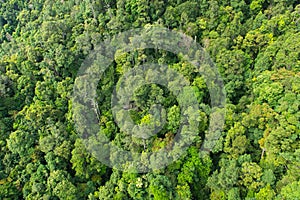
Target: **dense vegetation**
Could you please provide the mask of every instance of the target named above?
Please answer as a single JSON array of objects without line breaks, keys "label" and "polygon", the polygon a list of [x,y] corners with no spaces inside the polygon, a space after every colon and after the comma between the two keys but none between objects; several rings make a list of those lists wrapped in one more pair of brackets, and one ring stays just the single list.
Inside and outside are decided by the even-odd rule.
[{"label": "dense vegetation", "polygon": [[[63,0],[59,1],[47,0],[2,0],[0,6],[0,182],[0,199],[209,199],[224,199],[291,200],[300,199],[300,31],[300,6],[298,0],[120,0]],[[214,149],[209,155],[199,156],[199,152],[209,121],[210,107],[209,94],[202,76],[195,76],[194,68],[181,57],[161,50],[141,49],[117,56],[112,67],[107,70],[105,78],[98,85],[98,103],[101,114],[100,125],[114,143],[125,148],[135,148],[139,151],[144,151],[142,141],[133,141],[121,132],[115,123],[110,110],[110,94],[119,77],[128,69],[143,63],[157,61],[177,70],[189,80],[196,92],[201,110],[201,118],[197,140],[180,159],[164,169],[142,174],[118,171],[105,166],[88,152],[75,131],[72,110],[72,98],[73,86],[78,69],[85,58],[99,42],[119,32],[148,25],[161,26],[180,31],[196,39],[209,54],[221,73],[227,93],[226,119],[222,135]],[[131,116],[136,123],[151,123],[151,116],[148,112],[151,104],[157,101],[162,102],[167,112],[167,123],[159,134],[149,139],[147,146],[153,150],[166,146],[172,140],[180,122],[178,115],[180,108],[174,96],[165,88],[155,85],[148,85],[135,92],[134,98],[136,109],[132,109]]]}]

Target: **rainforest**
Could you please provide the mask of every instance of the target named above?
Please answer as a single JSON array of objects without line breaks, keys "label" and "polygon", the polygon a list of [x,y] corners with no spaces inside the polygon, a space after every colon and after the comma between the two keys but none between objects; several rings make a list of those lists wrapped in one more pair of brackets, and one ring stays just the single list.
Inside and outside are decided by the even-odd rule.
[{"label": "rainforest", "polygon": [[[89,199],[142,200],[146,199],[163,200],[173,199],[184,200],[300,200],[300,5],[298,0],[0,0],[0,200],[58,200]],[[87,60],[104,41],[120,41],[122,34],[132,30],[152,30],[153,27],[170,32],[169,37],[163,34],[147,33],[145,37],[133,40],[130,36],[124,40],[146,48],[133,48],[127,51],[117,50],[112,52],[112,61],[97,79],[94,90],[78,76],[83,66],[90,64]],[[188,42],[198,45],[201,49],[195,56],[208,58],[219,77],[218,82],[210,82],[181,51]],[[150,154],[174,148],[179,154],[172,159],[157,156],[157,161],[153,162]],[[218,91],[223,99],[222,107],[214,109],[211,103],[216,99],[212,90],[217,87],[219,82],[223,87]],[[116,101],[123,102],[123,96],[129,99],[126,105],[113,107],[115,88],[121,88]],[[106,138],[106,143],[130,154],[115,153],[96,138]],[[140,163],[144,170],[137,170],[129,158],[139,155]],[[140,66],[148,67],[147,63],[158,63],[145,74]],[[182,41],[173,39],[172,32],[188,38]],[[97,130],[101,129],[92,136],[84,132],[88,129]],[[84,98],[87,93],[93,93],[93,99]],[[155,48],[145,46],[150,39]],[[107,46],[101,52],[107,53],[111,48]],[[172,52],[168,45],[173,45],[176,51]],[[81,107],[83,101],[89,107]],[[219,128],[212,127],[215,121]],[[132,84],[124,88],[123,83]],[[186,102],[195,106],[185,106]],[[117,107],[123,112],[115,112]],[[118,161],[122,165],[112,165]],[[122,45],[116,42],[109,45]],[[179,130],[183,133],[177,136]]]}]

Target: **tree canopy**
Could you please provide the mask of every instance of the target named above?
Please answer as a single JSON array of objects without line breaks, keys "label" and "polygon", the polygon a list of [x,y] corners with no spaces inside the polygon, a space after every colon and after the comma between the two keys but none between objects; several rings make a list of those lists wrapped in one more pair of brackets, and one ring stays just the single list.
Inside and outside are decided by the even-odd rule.
[{"label": "tree canopy", "polygon": [[[231,200],[246,199],[295,200],[300,198],[300,8],[298,0],[167,0],[63,0],[59,1],[45,0],[2,0],[0,6],[0,199],[153,199],[157,200],[172,199],[216,199]],[[220,136],[211,152],[203,151],[202,146],[212,118],[211,96],[205,77],[198,74],[193,65],[182,55],[177,55],[161,49],[138,49],[129,52],[117,51],[113,56],[114,60],[97,85],[96,98],[88,101],[96,111],[101,132],[117,147],[144,155],[150,152],[158,152],[162,149],[171,149],[179,130],[195,139],[182,156],[165,168],[143,173],[133,171],[120,171],[101,162],[91,153],[80,136],[76,132],[76,126],[74,117],[73,108],[79,109],[72,102],[73,88],[78,70],[88,55],[104,40],[124,31],[151,26],[165,27],[185,34],[201,45],[214,63],[220,74],[226,90],[225,123],[222,130],[213,133],[211,137]],[[149,62],[164,65],[180,74],[190,83],[192,90],[183,90],[182,99],[178,100],[175,93],[169,90],[168,86],[182,84],[176,79],[168,85],[146,84],[136,89],[124,109],[143,138],[133,137],[118,126],[115,117],[123,120],[124,113],[120,112],[114,115],[111,104],[115,86],[136,66],[141,66]],[[198,111],[180,106],[180,101],[189,102],[193,97],[191,93],[195,94]],[[134,86],[140,79],[126,80]],[[152,161],[145,156],[142,161],[147,165]],[[198,116],[184,121],[182,116]],[[107,159],[116,160],[120,157],[116,154]],[[159,76],[152,71],[147,78]],[[157,134],[148,134],[149,130],[153,132],[159,128]],[[88,90],[87,84],[79,86]],[[91,145],[99,145],[96,140]],[[170,80],[173,74],[168,73]]]}]

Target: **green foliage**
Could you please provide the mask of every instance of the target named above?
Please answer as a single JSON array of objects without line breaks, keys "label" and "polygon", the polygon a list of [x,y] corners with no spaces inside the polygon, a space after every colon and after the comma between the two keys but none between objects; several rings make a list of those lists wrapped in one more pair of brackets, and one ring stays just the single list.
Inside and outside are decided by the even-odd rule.
[{"label": "green foliage", "polygon": [[172,196],[172,191],[168,190],[168,189],[172,187],[172,183],[170,181],[166,176],[159,175],[152,179],[151,179],[149,187],[149,192],[150,196],[153,196],[153,199],[156,200],[160,200],[160,199],[164,200],[171,199],[173,195]]},{"label": "green foliage", "polygon": [[[2,0],[0,6],[0,199],[163,199],[200,199],[230,200],[247,199],[294,200],[300,198],[300,110],[300,6],[298,0],[246,0],[233,0],[227,1],[209,0],[83,0],[42,1],[38,0]],[[75,132],[71,98],[76,74],[84,59],[103,40],[123,31],[152,25],[158,25],[182,32],[190,36],[204,47],[217,67],[225,84],[227,105],[222,111],[226,111],[224,130],[207,135],[209,124],[212,120],[219,120],[218,115],[211,116],[211,98],[205,77],[199,76],[197,69],[182,56],[156,49],[140,49],[130,52],[116,51],[112,65],[104,72],[96,90],[97,98],[92,102],[99,107],[99,125],[102,131],[118,148],[145,153],[158,151],[163,148],[170,150],[179,129],[188,130],[180,116],[195,113],[192,108],[184,109],[180,107],[180,101],[191,102],[193,92],[199,104],[199,117],[188,120],[196,132],[192,133],[196,139],[184,155],[164,169],[142,174],[118,171],[105,166],[88,152],[84,143]],[[163,64],[183,75],[190,83],[192,90],[183,92],[178,100],[166,86],[151,84],[136,89],[127,108],[133,122],[141,127],[140,132],[146,132],[146,127],[152,129],[161,128],[157,134],[147,139],[136,138],[120,129],[115,121],[111,108],[111,94],[119,79],[134,67],[150,62]],[[211,139],[221,136],[212,152],[203,154],[201,147],[205,139]],[[153,104],[160,104],[165,110],[153,109]],[[180,80],[173,80],[168,86],[179,84]],[[117,154],[109,159],[119,159]]]},{"label": "green foliage", "polygon": [[295,181],[291,183],[283,188],[282,189],[277,199],[279,199],[283,198],[289,200],[295,199],[299,198],[300,194],[300,185],[299,181]]},{"label": "green foliage", "polygon": [[257,200],[270,199],[270,200],[274,199],[275,195],[275,194],[274,190],[269,186],[271,185],[267,185],[267,186],[261,189],[260,190],[256,195],[255,193],[255,197]]}]

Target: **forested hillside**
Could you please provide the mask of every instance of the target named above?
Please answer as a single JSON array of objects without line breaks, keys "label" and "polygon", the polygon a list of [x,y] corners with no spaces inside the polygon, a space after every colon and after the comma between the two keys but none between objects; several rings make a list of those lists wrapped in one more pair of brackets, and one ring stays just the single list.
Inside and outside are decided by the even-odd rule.
[{"label": "forested hillside", "polygon": [[[300,5],[298,0],[60,0],[1,0],[0,5],[0,186],[0,199],[123,199],[146,199],[165,200],[169,199],[224,200],[254,199],[259,200],[300,200]],[[134,138],[120,130],[111,111],[111,94],[120,77],[136,66],[150,62],[163,64],[183,75],[190,83],[196,95],[199,106],[199,123],[194,134],[196,138],[181,157],[164,168],[142,173],[118,170],[107,166],[90,153],[77,133],[74,116],[73,90],[78,71],[87,56],[104,40],[124,31],[151,26],[163,27],[186,34],[202,46],[215,64],[223,80],[226,92],[225,121],[220,137],[212,150],[206,154],[201,149],[211,118],[210,94],[204,77],[195,73],[195,68],[182,56],[158,49],[140,49],[115,55],[114,61],[105,72],[97,88],[97,102],[99,113],[99,126],[112,143],[122,148],[144,153],[155,151],[168,146],[173,140],[181,123],[180,116],[182,109],[173,93],[165,87],[150,83],[134,91],[132,98],[133,105],[127,107],[135,124],[157,124],[150,107],[157,101],[164,106],[166,123],[157,134],[145,141]]]}]

